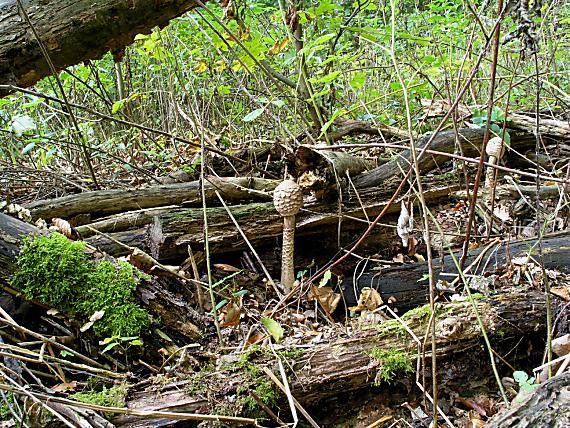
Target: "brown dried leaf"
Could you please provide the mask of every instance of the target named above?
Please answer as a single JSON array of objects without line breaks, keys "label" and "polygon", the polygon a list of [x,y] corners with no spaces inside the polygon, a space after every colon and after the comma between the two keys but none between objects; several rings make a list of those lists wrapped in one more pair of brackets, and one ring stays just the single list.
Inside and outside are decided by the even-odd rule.
[{"label": "brown dried leaf", "polygon": [[308,297],[311,299],[316,299],[324,310],[330,314],[337,308],[339,301],[340,303],[341,296],[339,293],[335,293],[331,287],[320,287],[312,286]]},{"label": "brown dried leaf", "polygon": [[53,227],[49,229],[55,228],[56,231],[62,234],[68,238],[71,239],[73,238],[73,234],[71,226],[67,221],[60,218],[54,218],[53,217],[52,222]]},{"label": "brown dried leaf", "polygon": [[378,292],[374,289],[368,287],[364,287],[361,291],[357,306],[352,307],[348,308],[353,312],[359,312],[365,310],[373,311],[383,304],[382,298]]}]

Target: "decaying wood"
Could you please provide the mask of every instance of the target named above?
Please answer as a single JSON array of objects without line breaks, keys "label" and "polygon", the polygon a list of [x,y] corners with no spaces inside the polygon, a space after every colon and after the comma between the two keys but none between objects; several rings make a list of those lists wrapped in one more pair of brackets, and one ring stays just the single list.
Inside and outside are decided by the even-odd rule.
[{"label": "decaying wood", "polygon": [[[294,371],[289,380],[293,396],[304,406],[320,404],[328,398],[367,390],[373,385],[382,363],[369,355],[373,349],[401,351],[407,354],[411,362],[415,364],[418,351],[417,342],[398,323],[387,327],[379,323],[351,329],[352,334],[340,333],[328,343],[310,347],[296,361],[289,361]],[[488,356],[481,358],[481,332],[477,322],[472,302],[443,304],[437,323],[436,332],[440,388],[454,390],[468,380],[488,372]],[[234,396],[237,388],[248,383],[244,371],[223,369],[194,381],[208,391],[208,395],[202,394],[192,395],[189,391],[193,381],[181,381],[159,387],[146,382],[139,388],[135,386],[127,407],[145,410],[206,411],[216,405],[223,405],[230,396]],[[485,329],[494,343],[495,351],[499,353],[513,350],[509,338],[516,340],[542,333],[545,325],[544,310],[544,295],[539,292],[514,291],[488,299],[475,301]],[[392,391],[413,386],[415,374],[404,375],[398,372],[396,384],[383,384],[374,394],[382,394],[383,389],[388,388]],[[418,338],[423,338],[428,318],[414,315],[405,321]],[[140,427],[145,426],[140,418],[122,416],[112,420],[117,426]],[[449,375],[448,361],[453,361],[454,367],[462,367],[466,369]],[[152,426],[165,427],[172,421],[155,419]],[[258,360],[253,359],[252,364],[268,363],[262,358]],[[469,368],[473,360],[478,366]],[[394,392],[385,395],[399,397]],[[507,349],[501,349],[501,344],[506,345]]]},{"label": "decaying wood", "polygon": [[[149,33],[154,26],[164,27],[172,19],[195,7],[196,1],[172,0],[141,0],[137,1],[115,0],[96,2],[85,0],[29,0],[22,3],[54,66],[58,71],[68,66],[74,65],[86,60],[100,58],[110,50],[119,60],[125,46],[129,45],[138,33]],[[0,84],[27,87],[32,85],[52,72],[29,25],[23,17],[16,0],[0,1]],[[0,97],[8,94],[8,89],[4,88],[0,90]]]},{"label": "decaying wood", "polygon": [[[400,153],[396,158],[354,178],[354,183],[357,188],[366,188],[374,186],[392,177],[402,175],[400,171],[407,172],[412,164],[412,157],[410,149]],[[464,156],[477,156],[479,155],[483,140],[484,129],[462,128],[458,130],[459,136],[459,141],[462,145]],[[445,153],[454,153],[456,146],[456,137],[454,131],[445,131],[439,133],[434,139],[429,148],[432,150]],[[531,147],[536,141],[533,135],[525,132],[510,130],[511,142],[511,147],[521,150],[527,147]],[[433,169],[449,159],[444,155],[438,155],[426,154],[418,160],[418,165],[419,169],[422,174]],[[430,139],[431,135],[429,134],[422,137],[416,141],[416,146],[418,154]]]},{"label": "decaying wood", "polygon": [[485,426],[491,428],[515,428],[519,427],[532,428],[541,428],[545,427],[554,428],[562,428],[570,426],[570,372],[567,371],[561,375],[555,377],[543,383],[531,394],[519,403],[515,402],[512,408],[492,418]]},{"label": "decaying wood", "polygon": [[[169,276],[164,276],[156,279],[142,280],[137,289],[139,299],[152,313],[161,318],[163,327],[173,339],[180,340],[184,343],[189,340],[195,340],[200,338],[208,321],[188,304],[189,299],[184,299],[192,294],[194,287],[175,280]],[[15,292],[10,288],[6,287],[8,280],[16,270],[15,259],[19,251],[22,237],[26,235],[42,233],[38,228],[6,215],[0,212],[0,262],[0,284],[7,292]]]},{"label": "decaying wood", "polygon": [[[429,293],[427,280],[422,280],[428,273],[427,262],[423,262],[387,268],[380,270],[369,270],[362,272],[355,272],[353,276],[347,277],[343,284],[344,294],[348,305],[355,306],[360,291],[364,287],[370,287],[379,291],[384,301],[391,297],[395,297],[396,302],[395,306],[404,311],[426,303]],[[475,261],[480,261],[468,272],[468,275],[478,275],[503,272],[515,258],[518,266],[524,261],[531,262],[530,257],[537,252],[537,239],[532,239],[509,242],[503,241],[490,246],[470,251],[465,266],[468,266]],[[570,260],[568,256],[570,249],[570,233],[561,233],[554,236],[544,237],[541,242],[543,248],[544,266],[548,269],[555,269],[570,273]],[[434,273],[437,279],[449,284],[459,275],[451,254],[443,257],[443,264],[439,257],[434,260]],[[457,261],[462,254],[456,253],[454,257]]]},{"label": "decaying wood", "polygon": [[[155,217],[148,234],[151,254],[157,259],[168,260],[180,257],[187,253],[187,243],[194,248],[202,248],[204,240],[203,211],[198,208],[172,210]],[[364,210],[369,217],[377,215],[386,205],[383,195],[392,191],[394,186],[387,185],[384,189],[377,189],[374,196],[362,208],[356,200],[339,214],[338,205],[334,203],[318,207],[323,212],[313,212],[314,207],[309,204],[297,215],[296,237],[301,237],[318,231],[322,232],[324,227],[338,225],[340,216],[343,217],[342,226],[349,227],[360,224],[359,220],[365,219]],[[282,219],[276,211],[272,203],[255,203],[229,207],[247,237],[255,245],[280,236],[282,229]],[[208,226],[208,235],[210,250],[214,253],[236,251],[246,246],[224,208],[207,208]],[[428,203],[445,196],[457,185],[441,185],[432,187],[423,195]],[[387,214],[399,212],[400,206],[399,200],[388,208]]]},{"label": "decaying wood", "polygon": [[[568,121],[558,120],[541,115],[539,122],[540,134],[558,138],[570,139],[570,124]],[[525,114],[518,112],[509,112],[507,116],[507,126],[516,129],[524,130],[531,134],[536,131],[536,117],[530,114]],[[450,106],[449,102],[442,100],[437,101],[422,99],[421,102],[424,107],[427,117],[437,117],[442,116],[449,110]],[[459,104],[456,108],[461,119],[466,119],[472,117],[474,108],[468,106],[464,104]]]},{"label": "decaying wood", "polygon": [[[201,206],[201,188],[199,180],[187,183],[177,183],[138,189],[124,189],[104,190],[81,193],[48,200],[36,201],[25,206],[31,213],[34,219],[43,218],[47,220],[55,217],[68,218],[81,214],[87,213],[95,217],[135,210],[171,205],[178,205]],[[276,187],[279,181],[256,178],[235,178],[231,177],[223,178],[208,176],[204,185],[207,201],[218,201],[215,192],[218,191],[227,201],[270,200],[271,196],[267,193]]]},{"label": "decaying wood", "polygon": [[[371,124],[371,123],[359,120],[347,119],[340,119],[335,120],[336,129],[328,134],[326,139],[330,142],[335,142],[347,136],[363,134],[385,137],[394,137],[400,139],[409,139],[409,132],[395,127],[381,123]],[[413,137],[417,136],[414,132]]]}]

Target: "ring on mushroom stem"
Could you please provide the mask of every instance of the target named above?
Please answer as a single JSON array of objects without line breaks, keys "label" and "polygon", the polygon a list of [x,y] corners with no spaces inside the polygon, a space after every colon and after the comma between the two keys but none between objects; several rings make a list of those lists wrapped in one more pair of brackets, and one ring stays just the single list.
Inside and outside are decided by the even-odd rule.
[{"label": "ring on mushroom stem", "polygon": [[282,254],[281,277],[281,281],[287,294],[291,291],[295,279],[294,264],[294,244],[295,216],[303,205],[303,195],[301,187],[291,180],[285,180],[275,188],[273,198],[275,208],[284,219]]}]

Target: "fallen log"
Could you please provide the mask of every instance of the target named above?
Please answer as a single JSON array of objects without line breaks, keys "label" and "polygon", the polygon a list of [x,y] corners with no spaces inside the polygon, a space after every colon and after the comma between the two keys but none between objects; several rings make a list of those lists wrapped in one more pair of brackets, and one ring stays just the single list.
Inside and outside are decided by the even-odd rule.
[{"label": "fallen log", "polygon": [[[415,369],[407,374],[400,372],[389,373],[388,362],[373,356],[375,348],[406,356],[412,369],[421,350],[417,343],[395,319],[386,323],[363,325],[354,324],[349,333],[341,327],[328,343],[307,347],[299,357],[286,358],[293,371],[289,379],[292,395],[304,406],[315,411],[311,415],[315,420],[326,419],[327,407],[343,401],[343,397],[362,395],[371,390],[384,400],[382,406],[400,406],[398,400],[411,394],[421,398],[421,393],[414,385]],[[444,304],[436,321],[436,335],[439,388],[447,394],[461,392],[470,379],[489,377],[491,372],[487,354],[481,354],[481,331],[475,317],[474,304],[480,314],[483,326],[489,335],[495,352],[499,354],[513,350],[512,343],[523,343],[543,332],[545,325],[544,295],[536,291],[512,290],[485,300]],[[258,367],[258,379],[251,379],[246,371],[230,364],[222,365],[216,372],[202,375],[195,373],[191,380],[175,380],[169,384],[159,386],[147,381],[132,388],[127,403],[128,408],[147,411],[213,412],[222,407],[240,412],[236,405],[254,382],[263,380],[260,366],[275,367],[274,361],[268,361],[266,353],[253,354],[248,364]],[[418,338],[424,336],[430,312],[419,311],[403,319]],[[122,415],[111,420],[117,426],[133,428],[147,426],[150,422],[134,416]],[[152,427],[167,427],[175,421],[164,418],[152,420]],[[511,363],[516,364],[517,358],[529,358],[523,345],[520,352],[509,355]],[[287,419],[288,409],[283,398],[282,417]],[[385,374],[392,380],[389,385],[382,379]],[[500,371],[505,369],[501,362],[497,361]],[[428,361],[431,353],[426,349]]]},{"label": "fallen log", "polygon": [[[189,340],[198,340],[203,334],[204,330],[208,329],[210,322],[201,314],[191,307],[183,296],[188,296],[192,294],[195,287],[169,276],[160,277],[141,280],[136,291],[139,299],[148,310],[161,319],[161,328],[164,328],[172,339],[183,343]],[[15,272],[17,267],[15,261],[24,236],[42,233],[38,228],[1,213],[0,215],[0,284],[4,290],[11,294],[18,294],[18,290],[12,289],[8,284],[9,279]],[[95,258],[101,255],[95,253],[91,255]]]},{"label": "fallen log", "polygon": [[[204,237],[203,211],[199,208],[170,210],[155,217],[148,231],[148,239],[151,255],[160,260],[171,260],[187,255],[187,244],[191,245],[193,249],[202,249]],[[393,185],[387,185],[383,188],[370,193],[374,196],[360,206],[358,199],[345,203],[346,207],[340,213],[337,202],[317,207],[308,206],[297,215],[296,237],[300,238],[307,236],[326,232],[331,233],[326,227],[332,227],[332,232],[335,236],[334,228],[341,222],[343,228],[362,227],[367,215],[372,218],[385,208],[389,196],[393,190]],[[280,236],[282,231],[282,218],[275,210],[272,203],[255,203],[228,207],[252,244],[257,245]],[[214,207],[207,209],[208,227],[208,239],[212,253],[230,252],[245,249],[246,245],[224,208]],[[429,203],[446,196],[458,186],[450,183],[437,185],[434,183],[424,194],[424,199]],[[387,209],[387,214],[396,213],[400,211],[400,200],[398,200]],[[317,208],[321,212],[315,212]]]},{"label": "fallen log", "polygon": [[[393,159],[377,167],[354,178],[354,184],[359,189],[375,186],[394,176],[402,176],[401,171],[407,172],[412,162],[412,155],[410,150],[405,150]],[[458,130],[459,140],[465,156],[478,156],[483,142],[484,129],[462,128]],[[456,146],[456,136],[454,131],[439,132],[430,145],[429,149],[440,152],[449,153],[454,153]],[[511,141],[511,147],[522,150],[535,144],[535,137],[530,133],[519,131],[509,130]],[[418,160],[420,173],[424,173],[447,161],[448,157],[444,155],[425,154]],[[428,134],[417,140],[415,144],[418,154],[430,139],[432,134]]]},{"label": "fallen log", "polygon": [[[55,0],[22,2],[31,23],[41,40],[54,67],[58,71],[86,60],[100,58],[110,50],[120,60],[123,49],[133,41],[135,36],[140,33],[149,33],[155,26],[164,27],[172,19],[197,6],[195,1],[162,0],[158,3],[153,0],[132,1],[116,0],[101,2],[94,2],[86,0]],[[30,24],[24,18],[16,0],[0,1],[0,84],[29,87],[42,78],[52,73],[40,46],[30,28]],[[0,88],[0,98],[9,92],[9,88]]]},{"label": "fallen log", "polygon": [[[348,306],[354,306],[363,287],[375,288],[386,302],[391,296],[397,300],[395,306],[404,311],[426,303],[428,299],[429,292],[427,279],[423,279],[428,273],[428,262],[424,262],[386,268],[381,270],[369,270],[362,272],[356,272],[345,279],[341,288]],[[530,257],[536,254],[538,239],[527,239],[516,241],[501,241],[489,247],[484,247],[469,252],[465,266],[469,265],[480,258],[479,263],[467,273],[467,276],[500,273],[516,259],[518,264],[524,261],[530,262]],[[547,237],[541,240],[543,251],[544,265],[546,269],[556,269],[566,272],[570,272],[570,260],[568,256],[570,249],[570,233],[566,232]],[[457,277],[458,271],[451,255],[434,259],[434,273],[436,280],[445,284],[450,282]],[[458,261],[462,254],[455,253],[454,257]]]},{"label": "fallen log", "polygon": [[[118,189],[94,191],[71,195],[53,199],[36,201],[25,206],[31,213],[34,220],[41,218],[48,220],[55,217],[68,218],[82,214],[89,214],[94,218],[126,211],[172,205],[202,206],[201,187],[199,180],[187,183],[176,183],[139,189]],[[218,191],[227,201],[267,200],[272,198],[267,192],[274,189],[279,181],[256,178],[241,178],[208,176],[204,185],[207,202],[219,202],[215,192]]]}]

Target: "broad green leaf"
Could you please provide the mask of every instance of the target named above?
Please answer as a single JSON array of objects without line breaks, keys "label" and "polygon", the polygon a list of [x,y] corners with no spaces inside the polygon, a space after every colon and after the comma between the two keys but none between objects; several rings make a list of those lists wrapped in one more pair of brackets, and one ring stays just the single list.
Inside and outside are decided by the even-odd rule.
[{"label": "broad green leaf", "polygon": [[353,76],[349,83],[353,88],[358,89],[362,88],[366,80],[366,74],[363,72],[358,72],[353,75]]},{"label": "broad green leaf", "polygon": [[265,108],[263,107],[254,110],[247,114],[242,120],[244,122],[250,122],[256,119],[257,118],[264,112]]},{"label": "broad green leaf", "polygon": [[284,332],[283,329],[279,323],[274,320],[270,318],[263,318],[262,317],[261,322],[276,342],[279,342],[283,337]]},{"label": "broad green leaf", "polygon": [[123,99],[113,103],[111,111],[113,115],[119,111],[123,108],[126,101],[127,100]]}]

